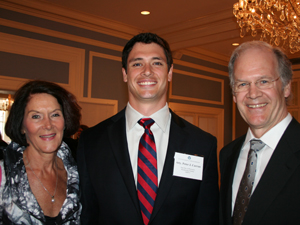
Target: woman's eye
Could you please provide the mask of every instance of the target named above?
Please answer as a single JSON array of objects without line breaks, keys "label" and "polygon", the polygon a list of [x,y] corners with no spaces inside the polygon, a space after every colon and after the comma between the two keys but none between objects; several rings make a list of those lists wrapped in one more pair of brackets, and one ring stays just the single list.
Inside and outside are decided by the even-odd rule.
[{"label": "woman's eye", "polygon": [[32,119],[39,119],[41,117],[38,115],[32,115]]},{"label": "woman's eye", "polygon": [[61,115],[58,113],[56,113],[51,116],[53,117],[59,117]]}]

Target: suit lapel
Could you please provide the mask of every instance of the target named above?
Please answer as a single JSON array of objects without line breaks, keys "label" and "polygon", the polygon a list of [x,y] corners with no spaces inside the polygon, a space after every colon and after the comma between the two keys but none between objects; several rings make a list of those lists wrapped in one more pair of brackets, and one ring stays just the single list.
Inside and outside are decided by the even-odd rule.
[{"label": "suit lapel", "polygon": [[276,148],[263,174],[250,200],[249,207],[244,219],[244,224],[259,224],[260,220],[269,207],[290,178],[295,170],[300,164],[300,160],[295,156],[295,152],[298,152],[300,149],[295,142],[299,139],[300,131],[300,127],[298,123],[294,118],[283,135]]},{"label": "suit lapel", "polygon": [[222,194],[221,192],[222,212],[224,218],[225,216],[226,224],[231,224],[232,222],[232,215],[231,217],[232,211],[232,185],[235,172],[235,170],[240,151],[244,142],[245,136],[242,136],[237,142],[232,149],[232,150],[227,156],[224,160],[226,163],[226,165],[224,165],[224,170],[222,173],[223,179],[222,177],[221,184],[221,188]]},{"label": "suit lapel", "polygon": [[182,152],[182,148],[180,147],[184,141],[187,134],[183,131],[182,126],[184,125],[179,121],[181,120],[178,116],[173,113],[172,112],[172,117],[171,122],[169,138],[168,147],[166,156],[161,179],[158,190],[157,196],[155,202],[154,208],[151,216],[150,223],[162,206],[173,184],[174,180],[173,174],[174,158],[175,152]]},{"label": "suit lapel", "polygon": [[[111,144],[113,153],[117,162],[120,173],[122,174],[123,180],[125,184],[138,213],[140,214],[140,210],[139,205],[136,189],[130,158],[128,150],[128,145],[126,135],[125,109],[119,113],[120,117],[115,117],[115,123],[108,127],[109,140]],[[119,138],[116,141],[115,137]]]}]

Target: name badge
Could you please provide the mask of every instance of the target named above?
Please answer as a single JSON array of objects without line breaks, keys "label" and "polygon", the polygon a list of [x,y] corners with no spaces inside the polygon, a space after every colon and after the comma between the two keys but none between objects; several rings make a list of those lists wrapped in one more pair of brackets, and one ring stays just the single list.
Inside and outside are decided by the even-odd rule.
[{"label": "name badge", "polygon": [[174,161],[173,177],[174,176],[198,180],[202,180],[203,172],[203,166],[204,158],[200,156],[197,156],[186,154],[175,152]]}]

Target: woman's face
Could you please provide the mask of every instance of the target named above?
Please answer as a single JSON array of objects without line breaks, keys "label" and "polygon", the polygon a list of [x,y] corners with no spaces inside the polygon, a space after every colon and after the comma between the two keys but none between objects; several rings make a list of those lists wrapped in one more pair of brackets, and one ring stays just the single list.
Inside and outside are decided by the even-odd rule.
[{"label": "woman's face", "polygon": [[28,149],[37,151],[40,153],[53,153],[58,149],[61,144],[63,136],[64,130],[64,119],[61,107],[58,102],[56,98],[51,95],[44,93],[31,95],[30,99],[25,109],[23,121],[23,127],[22,132],[25,132],[26,139],[28,144],[29,144]]}]

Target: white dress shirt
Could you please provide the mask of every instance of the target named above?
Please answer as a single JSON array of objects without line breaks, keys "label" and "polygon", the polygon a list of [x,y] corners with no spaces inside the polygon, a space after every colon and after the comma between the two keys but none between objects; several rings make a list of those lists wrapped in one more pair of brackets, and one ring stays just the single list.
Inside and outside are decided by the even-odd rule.
[{"label": "white dress shirt", "polygon": [[[280,122],[272,128],[259,139],[266,144],[263,149],[257,152],[257,167],[252,192],[253,193],[272,155],[276,147],[287,127],[292,120],[292,116],[288,113],[288,115]],[[232,185],[232,214],[233,212],[237,194],[240,183],[246,166],[247,158],[250,148],[250,139],[256,139],[250,129],[248,127],[248,131],[237,162],[236,168]]]},{"label": "white dress shirt", "polygon": [[144,116],[134,109],[132,107],[128,102],[125,113],[126,119],[126,130],[128,146],[131,163],[132,166],[135,183],[137,186],[137,176],[138,148],[140,139],[144,132],[144,128],[137,122],[142,118],[152,118],[155,122],[150,129],[153,133],[156,146],[157,156],[157,164],[158,186],[161,177],[165,159],[168,145],[171,120],[171,114],[167,104],[161,109],[148,117]]}]

